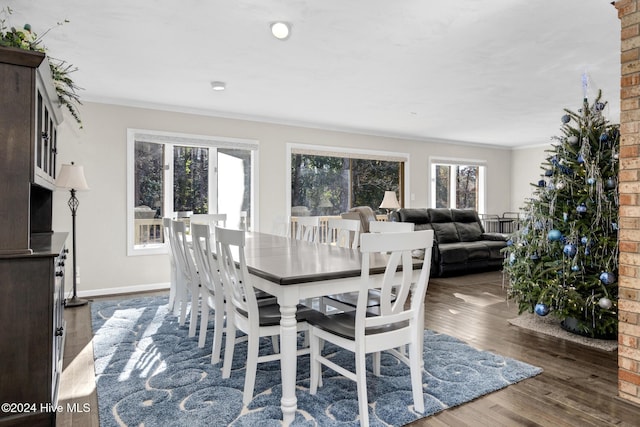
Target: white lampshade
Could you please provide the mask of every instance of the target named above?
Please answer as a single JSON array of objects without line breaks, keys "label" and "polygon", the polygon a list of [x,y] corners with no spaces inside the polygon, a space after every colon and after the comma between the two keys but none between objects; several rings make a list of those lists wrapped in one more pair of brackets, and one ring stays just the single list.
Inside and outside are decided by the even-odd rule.
[{"label": "white lampshade", "polygon": [[396,195],[395,191],[385,191],[384,197],[382,202],[380,206],[381,209],[399,209],[400,205],[396,197]]},{"label": "white lampshade", "polygon": [[69,189],[73,189],[77,191],[84,191],[89,190],[89,188],[85,178],[83,166],[74,165],[73,162],[70,164],[63,164],[56,180],[56,186],[60,188]]}]

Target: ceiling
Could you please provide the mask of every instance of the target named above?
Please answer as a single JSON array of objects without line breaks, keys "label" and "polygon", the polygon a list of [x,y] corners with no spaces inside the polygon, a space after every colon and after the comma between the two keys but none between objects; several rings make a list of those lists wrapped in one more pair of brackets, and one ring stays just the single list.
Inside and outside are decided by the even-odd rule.
[{"label": "ceiling", "polygon": [[[160,0],[58,1],[4,0],[14,10],[6,23],[20,28],[27,21],[39,36],[51,29],[42,39],[51,57],[64,59],[78,68],[71,76],[81,88],[81,100],[164,109],[414,139],[474,143],[510,147],[544,144],[559,132],[564,108],[579,110],[583,96],[583,74],[588,76],[587,95],[592,100],[600,88],[609,104],[605,114],[613,122],[619,122],[620,60],[620,22],[610,0],[457,0],[453,1],[409,0],[398,2],[383,0]],[[284,42],[270,35],[270,23],[279,19],[292,23],[292,35]],[[210,84],[214,80],[226,82],[226,91],[213,91]]]}]

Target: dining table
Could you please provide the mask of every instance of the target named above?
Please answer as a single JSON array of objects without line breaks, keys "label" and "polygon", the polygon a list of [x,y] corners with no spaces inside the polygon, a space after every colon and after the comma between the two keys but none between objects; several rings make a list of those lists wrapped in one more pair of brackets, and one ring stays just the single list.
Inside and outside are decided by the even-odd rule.
[{"label": "dining table", "polygon": [[[277,299],[281,313],[280,328],[281,373],[282,389],[281,406],[284,424],[289,425],[294,419],[297,408],[296,389],[297,349],[297,332],[296,309],[299,302],[336,293],[357,291],[364,283],[360,280],[362,256],[359,250],[339,247],[334,245],[306,242],[285,237],[257,232],[245,232],[245,254],[248,270],[252,277],[254,287],[274,295]],[[369,273],[382,275],[388,259],[386,253],[377,253],[372,256]],[[367,283],[366,287],[374,287],[375,279]],[[416,259],[416,265],[421,266],[422,262]]]}]

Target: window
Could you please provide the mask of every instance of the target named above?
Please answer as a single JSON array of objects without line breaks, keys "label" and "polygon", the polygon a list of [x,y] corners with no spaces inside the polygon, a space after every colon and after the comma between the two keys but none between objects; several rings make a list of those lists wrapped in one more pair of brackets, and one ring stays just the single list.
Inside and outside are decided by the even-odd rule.
[{"label": "window", "polygon": [[484,212],[484,176],[486,167],[478,161],[464,161],[431,159],[431,206],[438,208],[472,209],[482,213]]},{"label": "window", "polygon": [[162,217],[187,217],[195,213],[227,213],[227,226],[240,226],[241,221],[249,227],[256,211],[254,196],[256,189],[254,168],[257,154],[257,142],[251,141],[134,130],[128,130],[129,169],[128,177],[128,254],[145,254],[165,252]]},{"label": "window", "polygon": [[405,166],[408,156],[391,153],[383,153],[363,151],[342,151],[300,145],[290,147],[290,203],[292,216],[315,215],[339,215],[355,206],[369,206],[376,211],[381,202],[385,191],[395,191],[401,204],[404,199],[404,182]]}]

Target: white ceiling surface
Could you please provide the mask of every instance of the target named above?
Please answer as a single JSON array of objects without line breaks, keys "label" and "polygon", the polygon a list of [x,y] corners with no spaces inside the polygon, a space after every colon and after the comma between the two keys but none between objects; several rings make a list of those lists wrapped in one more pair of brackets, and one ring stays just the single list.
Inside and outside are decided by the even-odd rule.
[{"label": "white ceiling surface", "polygon": [[[592,99],[600,88],[609,104],[606,116],[613,122],[619,122],[620,60],[620,25],[616,9],[606,0],[408,0],[399,2],[384,0],[133,0],[59,0],[55,1],[4,1],[14,11],[8,22],[17,27],[28,21],[39,35],[54,27],[43,39],[52,57],[64,59],[79,68],[72,76],[81,88],[81,100],[148,107],[424,140],[441,140],[514,147],[548,143],[552,135],[558,135],[564,108],[579,110],[583,98],[582,75],[585,71],[590,79],[588,96]],[[281,42],[271,36],[269,24],[279,19],[293,23],[290,39]],[[210,81],[226,81],[227,91],[212,91]],[[55,26],[66,19],[71,22]]]}]

